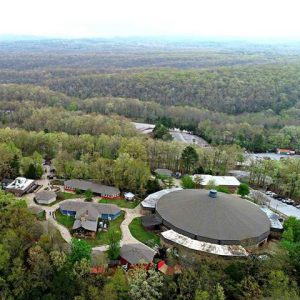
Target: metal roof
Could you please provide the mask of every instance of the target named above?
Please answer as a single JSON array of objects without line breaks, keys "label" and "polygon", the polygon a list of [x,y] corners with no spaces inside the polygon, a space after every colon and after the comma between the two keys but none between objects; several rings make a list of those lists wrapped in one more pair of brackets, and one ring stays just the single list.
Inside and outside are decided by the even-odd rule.
[{"label": "metal roof", "polygon": [[147,246],[142,244],[126,244],[122,246],[120,254],[121,257],[131,264],[147,263],[151,263],[156,253],[156,252]]},{"label": "metal roof", "polygon": [[174,191],[182,190],[182,188],[170,188],[172,189],[167,189],[161,190],[157,192],[151,194],[146,197],[141,203],[142,207],[145,208],[149,208],[154,209],[158,200],[164,195]]},{"label": "metal roof", "polygon": [[77,210],[75,217],[77,219],[79,219],[83,217],[87,219],[88,220],[93,221],[97,221],[99,217],[99,211],[90,203],[85,206],[84,206]]},{"label": "metal roof", "polygon": [[51,191],[47,191],[43,190],[43,191],[36,193],[35,197],[36,201],[49,201],[55,199],[56,199],[57,196],[55,192]]},{"label": "metal roof", "polygon": [[70,201],[65,201],[60,204],[60,209],[68,211],[76,211],[76,212],[82,209],[87,209],[91,206],[95,208],[99,213],[100,214],[116,214],[120,212],[120,210],[116,205],[112,204],[92,203],[82,202],[74,201],[68,200]]},{"label": "metal roof", "polygon": [[82,191],[90,190],[94,193],[100,194],[103,195],[114,196],[120,194],[120,190],[118,188],[100,184],[91,181],[85,180],[76,179],[72,179],[64,182],[64,186],[72,188],[75,189],[84,190]]},{"label": "metal roof", "polygon": [[83,220],[75,220],[74,224],[73,225],[73,229],[77,229],[82,227],[83,228],[87,230],[96,232],[97,230],[97,221],[86,220],[82,219]]},{"label": "metal roof", "polygon": [[271,228],[281,230],[283,230],[283,226],[281,222],[279,220],[279,215],[275,213],[271,210],[268,208],[264,206],[260,206],[261,210],[265,212],[269,219],[271,223]]},{"label": "metal roof", "polygon": [[196,176],[201,178],[201,185],[205,186],[206,185],[213,181],[216,186],[239,186],[240,184],[240,182],[233,176],[220,176],[204,175],[196,174],[192,176],[194,181]]},{"label": "metal roof", "polygon": [[193,239],[217,244],[230,245],[246,244],[248,245],[257,244],[266,238],[270,232],[270,222],[266,214],[256,205],[248,201],[237,196],[222,193],[218,193],[217,199],[209,197],[209,191],[199,189],[197,190],[190,190],[176,191],[163,196],[158,202],[156,208],[156,212],[163,220],[163,224],[168,228]]},{"label": "metal roof", "polygon": [[25,191],[33,182],[34,184],[34,180],[25,178],[26,177],[17,177],[15,180],[8,185],[7,185],[6,189],[13,189],[23,191]]},{"label": "metal roof", "polygon": [[248,256],[247,252],[242,246],[238,245],[220,245],[199,241],[195,240],[178,233],[172,230],[169,230],[162,233],[162,236],[167,240],[175,243],[190,249],[203,252],[224,256],[228,256],[243,257]]}]

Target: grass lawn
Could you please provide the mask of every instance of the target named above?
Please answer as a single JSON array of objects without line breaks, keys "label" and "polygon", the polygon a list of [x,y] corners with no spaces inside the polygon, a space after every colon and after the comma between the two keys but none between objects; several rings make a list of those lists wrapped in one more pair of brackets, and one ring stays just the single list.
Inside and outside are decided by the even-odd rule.
[{"label": "grass lawn", "polygon": [[120,216],[116,219],[112,221],[110,221],[110,225],[108,231],[104,232],[104,231],[97,232],[96,237],[93,239],[85,239],[85,241],[93,247],[103,245],[109,244],[109,238],[110,234],[114,232],[119,240],[121,240],[122,236],[120,226],[124,219],[125,213],[126,212],[122,211]]},{"label": "grass lawn", "polygon": [[140,202],[134,201],[128,201],[125,199],[105,199],[103,198],[98,201],[100,203],[105,203],[114,204],[122,208],[135,208],[139,203]]},{"label": "grass lawn", "polygon": [[67,192],[59,192],[59,194],[63,200],[74,199],[79,198],[83,198],[85,197],[84,194],[79,194]]},{"label": "grass lawn", "polygon": [[71,216],[67,216],[62,214],[59,209],[57,210],[56,210],[55,214],[57,222],[63,225],[70,230],[71,229],[72,229],[75,218]]},{"label": "grass lawn", "polygon": [[52,206],[62,201],[70,199],[74,199],[83,198],[84,196],[85,195],[72,193],[66,192],[58,192],[58,195],[57,200],[50,204],[48,205],[51,206]]},{"label": "grass lawn", "polygon": [[156,234],[150,231],[145,230],[142,225],[141,219],[142,218],[138,217],[134,219],[133,219],[131,223],[129,225],[129,229],[131,233],[136,239],[145,244],[150,246],[150,247],[155,245],[156,244],[160,245],[160,237]]}]

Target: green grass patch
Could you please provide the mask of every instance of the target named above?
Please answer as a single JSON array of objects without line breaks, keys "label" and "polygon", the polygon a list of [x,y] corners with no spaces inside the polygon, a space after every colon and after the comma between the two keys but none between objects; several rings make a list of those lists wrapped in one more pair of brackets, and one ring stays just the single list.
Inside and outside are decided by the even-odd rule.
[{"label": "green grass patch", "polygon": [[128,201],[125,199],[105,199],[103,198],[98,201],[99,203],[103,203],[114,204],[122,208],[134,208],[140,203],[137,201]]},{"label": "green grass patch", "polygon": [[122,211],[120,216],[116,219],[112,221],[110,221],[109,229],[106,231],[101,231],[97,232],[96,236],[94,239],[88,238],[84,240],[93,247],[98,246],[105,245],[109,244],[109,237],[111,233],[115,234],[117,239],[120,241],[122,237],[120,226],[123,221],[125,216],[125,212],[123,211]]},{"label": "green grass patch", "polygon": [[67,192],[59,192],[58,194],[58,198],[59,198],[63,200],[73,199],[80,198],[84,198],[84,195],[82,194],[78,194]]},{"label": "green grass patch", "polygon": [[60,211],[59,209],[57,210],[56,210],[55,214],[57,222],[63,225],[70,230],[72,229],[74,221],[75,221],[75,218],[72,216],[63,215]]},{"label": "green grass patch", "polygon": [[152,247],[156,244],[160,245],[160,237],[156,234],[150,231],[145,230],[143,226],[142,225],[141,218],[139,217],[136,218],[135,217],[129,225],[129,229],[134,238],[135,238],[141,242],[151,247]]}]

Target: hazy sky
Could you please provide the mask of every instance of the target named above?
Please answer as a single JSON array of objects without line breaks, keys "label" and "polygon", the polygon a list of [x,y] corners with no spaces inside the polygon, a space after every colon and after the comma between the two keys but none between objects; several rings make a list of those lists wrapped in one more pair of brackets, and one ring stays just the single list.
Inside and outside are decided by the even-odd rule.
[{"label": "hazy sky", "polygon": [[0,0],[0,34],[72,37],[130,36],[163,35],[219,36],[240,37],[284,37],[289,38],[300,37],[300,0],[170,0],[70,0]]}]

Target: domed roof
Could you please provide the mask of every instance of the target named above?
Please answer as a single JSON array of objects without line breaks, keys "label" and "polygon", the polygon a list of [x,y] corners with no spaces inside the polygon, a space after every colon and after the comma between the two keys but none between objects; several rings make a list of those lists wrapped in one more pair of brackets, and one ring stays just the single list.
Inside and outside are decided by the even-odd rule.
[{"label": "domed roof", "polygon": [[156,208],[156,212],[162,219],[165,226],[179,233],[194,239],[207,242],[224,245],[250,245],[257,244],[263,240],[269,235],[270,227],[270,222],[266,214],[256,205],[248,201],[237,196],[223,193],[218,193],[216,198],[209,197],[209,191],[199,189],[197,190],[188,190],[176,191],[163,196],[158,202]]}]

